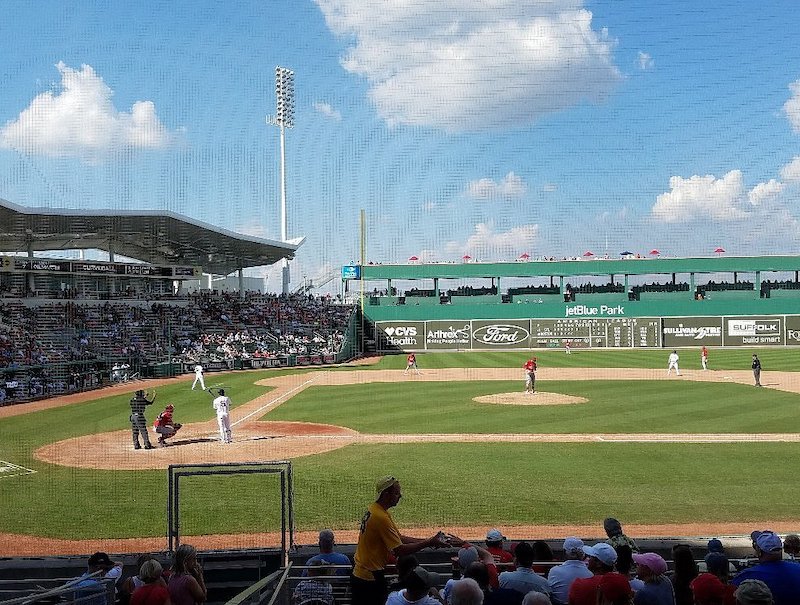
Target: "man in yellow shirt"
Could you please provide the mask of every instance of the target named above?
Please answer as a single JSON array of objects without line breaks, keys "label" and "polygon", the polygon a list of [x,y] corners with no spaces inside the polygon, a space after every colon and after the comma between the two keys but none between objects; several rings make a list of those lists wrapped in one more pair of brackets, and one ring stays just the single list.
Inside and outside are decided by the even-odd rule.
[{"label": "man in yellow shirt", "polygon": [[388,586],[385,576],[385,569],[392,555],[397,558],[415,553],[427,547],[437,548],[462,545],[463,541],[454,536],[448,536],[440,532],[427,539],[416,538],[402,535],[388,510],[397,505],[402,496],[400,483],[391,475],[378,480],[376,484],[377,500],[370,504],[361,522],[359,538],[354,558],[355,563],[351,577],[352,605],[384,605],[388,594]]}]

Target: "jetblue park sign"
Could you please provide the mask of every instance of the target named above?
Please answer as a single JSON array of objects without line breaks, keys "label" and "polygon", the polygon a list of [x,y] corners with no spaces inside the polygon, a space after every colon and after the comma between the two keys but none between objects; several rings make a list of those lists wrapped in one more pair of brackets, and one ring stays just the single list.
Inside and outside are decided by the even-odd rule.
[{"label": "jetblue park sign", "polygon": [[625,309],[623,305],[599,305],[595,306],[579,304],[565,306],[565,317],[577,316],[600,317],[614,317],[625,316]]}]

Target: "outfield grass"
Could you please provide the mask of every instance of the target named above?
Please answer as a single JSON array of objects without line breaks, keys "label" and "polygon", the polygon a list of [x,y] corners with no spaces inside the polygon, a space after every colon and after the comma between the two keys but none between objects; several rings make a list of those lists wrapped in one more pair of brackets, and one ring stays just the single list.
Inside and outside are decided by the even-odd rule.
[{"label": "outfield grass", "polygon": [[[296,518],[299,529],[355,528],[371,496],[374,477],[391,472],[403,479],[405,497],[395,512],[403,525],[558,523],[596,523],[609,514],[640,523],[796,520],[795,469],[789,462],[800,454],[800,444],[754,443],[733,444],[494,444],[457,444],[358,445],[294,460]],[[311,389],[267,416],[347,424],[365,432],[392,432],[675,431],[690,424],[697,431],[798,431],[798,396],[766,389],[758,390],[741,385],[679,382],[541,382],[542,389],[587,396],[592,404],[546,408],[517,408],[474,404],[469,399],[479,392],[496,392],[502,383],[411,383]],[[35,474],[0,479],[0,531],[70,538],[163,536],[165,531],[166,471],[102,471],[62,467],[33,460],[33,451],[42,445],[70,437],[128,428],[129,395],[121,395],[0,420],[0,459],[36,470]],[[187,533],[250,532],[278,529],[278,491],[269,478],[233,477],[187,480],[181,529]],[[647,367],[648,358],[662,368],[666,353],[641,351],[577,352],[570,356],[555,352],[538,355],[543,364],[555,367],[557,361],[608,367]],[[147,412],[149,422],[166,403],[176,404],[176,421],[191,422],[213,419],[210,396],[181,384],[159,387],[157,404]],[[520,366],[527,353],[420,355],[423,367],[466,365],[476,367]],[[236,407],[268,390],[253,384],[256,380],[295,371],[263,371],[208,376],[208,383],[224,382]],[[760,351],[768,371],[780,362],[790,365],[790,351]],[[379,365],[404,368],[404,358],[392,358]],[[712,350],[712,363],[723,354]]]},{"label": "outfield grass", "polygon": [[552,406],[522,406],[485,404],[472,401],[477,396],[521,390],[521,381],[372,383],[353,385],[308,388],[264,416],[263,420],[290,420],[336,424],[367,433],[723,433],[800,432],[800,395],[738,384],[676,381],[537,381],[537,390],[578,396],[590,400],[587,404]]},{"label": "outfield grass", "polygon": [[[606,349],[587,350],[573,349],[572,354],[566,355],[563,349],[553,350],[521,351],[517,352],[509,351],[417,353],[417,361],[420,369],[461,368],[480,368],[521,367],[528,358],[536,356],[540,368],[598,367],[603,368],[662,368],[666,370],[669,350],[637,349],[610,350]],[[709,368],[714,369],[729,369],[750,370],[753,353],[757,353],[762,362],[763,370],[798,371],[800,367],[800,348],[783,347],[757,349],[751,348],[709,348]],[[700,346],[695,349],[679,349],[680,367],[686,370],[701,369],[700,356]],[[406,365],[406,354],[385,355],[375,369],[404,369]]]}]

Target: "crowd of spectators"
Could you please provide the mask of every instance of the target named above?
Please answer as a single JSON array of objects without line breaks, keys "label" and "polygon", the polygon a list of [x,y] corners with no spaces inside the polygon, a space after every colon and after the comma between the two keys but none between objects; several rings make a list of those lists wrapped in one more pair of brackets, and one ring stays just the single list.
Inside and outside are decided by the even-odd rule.
[{"label": "crowd of spectators", "polygon": [[[137,375],[142,367],[171,359],[174,363],[223,362],[293,355],[330,356],[340,352],[353,307],[329,296],[290,295],[285,296],[250,293],[244,298],[228,293],[217,295],[199,293],[179,301],[129,302],[115,301],[47,300],[39,301],[8,299],[0,300],[0,404],[97,387],[104,380],[122,380],[124,375]],[[115,373],[114,368],[124,364],[129,371]]]}]

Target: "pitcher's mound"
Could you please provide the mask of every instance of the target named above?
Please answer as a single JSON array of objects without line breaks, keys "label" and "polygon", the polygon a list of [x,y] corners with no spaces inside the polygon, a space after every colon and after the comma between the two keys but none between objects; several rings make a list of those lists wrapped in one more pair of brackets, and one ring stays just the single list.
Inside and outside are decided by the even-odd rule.
[{"label": "pitcher's mound", "polygon": [[587,403],[587,399],[580,397],[557,393],[545,392],[538,392],[531,394],[520,392],[514,392],[512,393],[502,393],[476,397],[473,400],[480,403],[484,403],[504,405],[530,405],[534,406],[545,405],[563,405]]}]

